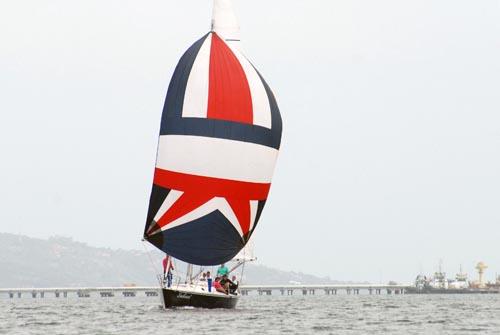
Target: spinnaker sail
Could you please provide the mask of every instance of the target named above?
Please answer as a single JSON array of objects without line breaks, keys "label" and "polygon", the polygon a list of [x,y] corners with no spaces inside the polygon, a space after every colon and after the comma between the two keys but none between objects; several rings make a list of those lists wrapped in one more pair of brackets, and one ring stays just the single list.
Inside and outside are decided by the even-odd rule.
[{"label": "spinnaker sail", "polygon": [[192,45],[184,54],[177,65],[169,86],[162,115],[157,157],[144,237],[157,248],[178,259],[195,265],[216,265],[231,260],[247,244],[260,218],[269,193],[273,173],[281,142],[282,121],[276,100],[270,88],[261,75],[239,50],[239,28],[229,0],[215,0],[212,30]]}]

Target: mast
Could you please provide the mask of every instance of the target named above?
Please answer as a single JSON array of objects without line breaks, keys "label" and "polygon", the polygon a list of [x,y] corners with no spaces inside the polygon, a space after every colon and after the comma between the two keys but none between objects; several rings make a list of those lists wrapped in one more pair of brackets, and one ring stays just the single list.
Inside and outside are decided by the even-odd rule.
[{"label": "mast", "polygon": [[186,276],[186,283],[191,283],[192,281],[193,266],[192,264],[188,264]]},{"label": "mast", "polygon": [[232,0],[214,0],[213,7],[213,14],[211,30],[215,32],[224,39],[228,42],[233,42],[230,44],[239,44],[240,40],[240,27],[236,16],[233,7]]}]

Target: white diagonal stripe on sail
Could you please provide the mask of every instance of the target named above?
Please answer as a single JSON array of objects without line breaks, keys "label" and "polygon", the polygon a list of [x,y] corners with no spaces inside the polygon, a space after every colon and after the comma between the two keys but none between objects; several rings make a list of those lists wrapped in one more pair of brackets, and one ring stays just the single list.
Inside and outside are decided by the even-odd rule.
[{"label": "white diagonal stripe on sail", "polygon": [[237,218],[232,209],[225,198],[216,197],[212,199],[196,209],[181,217],[168,224],[162,228],[162,232],[163,231],[174,228],[193,221],[205,216],[218,210],[228,219],[241,236],[243,235],[241,228],[238,222]]},{"label": "white diagonal stripe on sail", "polygon": [[246,75],[250,90],[252,99],[253,119],[253,124],[265,127],[266,128],[271,129],[272,125],[272,119],[270,103],[267,93],[260,77],[255,69],[245,56],[236,48],[229,43],[227,43],[239,61]]},{"label": "white diagonal stripe on sail", "polygon": [[157,223],[160,219],[167,211],[180,197],[183,193],[183,192],[175,190],[171,190],[167,196],[165,200],[156,214],[154,218],[155,223],[156,221]]},{"label": "white diagonal stripe on sail", "polygon": [[249,230],[250,232],[253,228],[254,227],[257,214],[259,201],[252,200],[251,202],[250,200],[250,225]]},{"label": "white diagonal stripe on sail", "polygon": [[210,34],[204,42],[198,53],[190,73],[187,84],[185,94],[182,115],[184,117],[189,117],[206,118],[208,109],[209,81],[210,54],[211,48],[212,34]]},{"label": "white diagonal stripe on sail", "polygon": [[240,181],[258,183],[270,183],[273,175],[275,163],[278,155],[278,150],[262,145],[246,142],[207,137],[180,135],[160,135],[157,163],[157,168],[170,171],[193,175]]}]

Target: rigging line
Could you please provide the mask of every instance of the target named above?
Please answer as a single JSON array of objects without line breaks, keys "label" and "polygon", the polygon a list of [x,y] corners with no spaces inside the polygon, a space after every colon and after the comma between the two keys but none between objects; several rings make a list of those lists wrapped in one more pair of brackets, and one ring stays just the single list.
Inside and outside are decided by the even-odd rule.
[{"label": "rigging line", "polygon": [[242,267],[240,278],[240,280],[238,282],[238,289],[240,285],[241,286],[243,282],[243,278],[245,267],[246,262],[243,262]]},{"label": "rigging line", "polygon": [[177,281],[177,285],[179,285],[182,280],[182,276],[183,277],[188,275],[188,272],[180,271],[178,265],[177,267],[176,259],[172,257],[172,263],[174,264],[174,268],[175,276],[176,276],[178,280]]},{"label": "rigging line", "polygon": [[201,274],[202,274],[204,270],[203,266],[200,266],[199,272],[193,277],[191,278],[193,278],[192,282],[196,283],[194,284],[195,288],[196,288],[201,285],[199,278]]},{"label": "rigging line", "polygon": [[[154,273],[156,273],[158,281],[159,281],[160,286],[162,286],[163,277],[162,279],[161,276],[161,272],[162,271],[158,272],[157,271],[152,258],[150,252],[147,248],[145,242],[144,238],[142,241],[143,242],[142,244],[149,259]],[[161,278],[161,280],[159,279]]]},{"label": "rigging line", "polygon": [[174,271],[177,277],[178,275],[179,277],[178,272],[178,266],[177,266],[175,258],[174,259],[171,255],[171,262],[173,263],[174,267]]},{"label": "rigging line", "polygon": [[[175,274],[175,276],[174,277],[178,279],[177,284],[177,289],[179,285],[180,276],[178,270],[178,266],[177,266],[175,258],[174,258],[170,256],[172,258],[170,258],[172,263],[174,267],[173,271]],[[173,283],[176,281],[172,280]]]},{"label": "rigging line", "polygon": [[173,262],[174,266],[175,277],[177,277],[177,283],[176,288],[178,288],[181,283],[182,278],[182,274],[181,276],[178,265],[176,261],[176,259],[171,256],[172,264]]},{"label": "rigging line", "polygon": [[200,266],[200,268],[198,272],[193,278],[193,280],[195,280],[199,279],[200,275],[202,274],[204,270],[203,266]]}]

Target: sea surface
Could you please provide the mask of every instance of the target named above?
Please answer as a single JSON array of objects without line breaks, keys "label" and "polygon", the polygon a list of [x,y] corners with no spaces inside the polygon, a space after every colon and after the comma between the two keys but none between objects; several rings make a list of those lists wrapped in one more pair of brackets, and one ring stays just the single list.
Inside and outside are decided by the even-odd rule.
[{"label": "sea surface", "polygon": [[0,334],[93,334],[98,335],[113,334],[128,335],[155,334],[338,334],[441,334],[500,334],[500,295],[378,295],[301,296],[297,294],[293,296],[243,296],[236,310],[179,309],[167,311],[161,310],[159,297],[111,298],[53,298],[49,297],[33,299],[28,297],[19,299],[0,298]]}]

